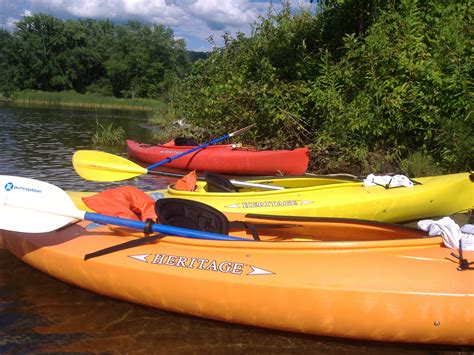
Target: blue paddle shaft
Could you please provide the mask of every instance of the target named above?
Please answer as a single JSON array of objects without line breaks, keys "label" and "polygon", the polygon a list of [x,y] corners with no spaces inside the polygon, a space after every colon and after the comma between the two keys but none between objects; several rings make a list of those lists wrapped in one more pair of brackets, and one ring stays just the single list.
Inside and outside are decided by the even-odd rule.
[{"label": "blue paddle shaft", "polygon": [[183,156],[204,148],[210,145],[215,144],[232,136],[229,134],[227,134],[223,136],[215,139],[209,142],[205,143],[186,151],[174,156],[170,157],[167,158],[148,167],[145,169],[149,170],[165,164],[179,158]]},{"label": "blue paddle shaft", "polygon": [[[196,239],[219,240],[248,241],[248,239],[230,236],[222,234],[212,233],[187,229],[165,225],[157,224],[152,224],[152,231],[168,235],[179,236]],[[110,224],[135,229],[140,230],[144,230],[145,224],[144,222],[128,219],[105,215],[89,212],[85,212],[84,219],[97,223],[104,224]]]}]

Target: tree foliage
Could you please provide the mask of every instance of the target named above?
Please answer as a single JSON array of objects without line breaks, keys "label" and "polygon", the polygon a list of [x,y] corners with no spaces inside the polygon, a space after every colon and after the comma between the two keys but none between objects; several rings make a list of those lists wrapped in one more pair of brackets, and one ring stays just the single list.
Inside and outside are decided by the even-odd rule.
[{"label": "tree foliage", "polygon": [[[453,2],[404,0],[395,2],[343,0],[322,2],[320,11],[313,13],[303,10],[295,13],[287,3],[279,13],[273,8],[255,24],[251,35],[224,36],[225,47],[213,51],[207,60],[198,62],[191,73],[183,80],[179,98],[183,116],[192,120],[196,125],[231,130],[256,121],[258,127],[252,142],[260,147],[289,148],[305,144],[312,147],[314,167],[321,171],[358,166],[361,172],[377,169],[382,170],[385,163],[395,167],[415,153],[430,157],[441,167],[450,171],[472,169],[474,160],[472,101],[472,3],[467,0]],[[352,12],[356,18],[347,20]]]},{"label": "tree foliage", "polygon": [[0,33],[0,65],[5,75],[0,82],[0,88],[6,93],[15,90],[24,90],[28,89],[48,91],[74,90],[80,93],[95,92],[114,95],[118,97],[154,97],[166,91],[176,77],[182,76],[185,71],[189,70],[190,61],[183,41],[174,39],[172,30],[161,25],[143,25],[133,20],[121,26],[106,20],[63,20],[43,14],[22,17],[11,34],[3,30]]}]

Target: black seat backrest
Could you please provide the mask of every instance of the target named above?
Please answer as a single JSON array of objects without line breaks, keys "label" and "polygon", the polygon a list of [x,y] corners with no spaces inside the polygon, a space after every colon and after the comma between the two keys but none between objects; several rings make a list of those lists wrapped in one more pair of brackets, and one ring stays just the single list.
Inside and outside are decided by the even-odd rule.
[{"label": "black seat backrest", "polygon": [[176,137],[174,140],[175,147],[176,146],[197,146],[199,145],[195,140],[194,138],[188,137]]},{"label": "black seat backrest", "polygon": [[231,183],[229,179],[228,179],[222,175],[206,171],[205,173],[204,171],[204,177],[207,183],[207,191],[210,192],[236,192],[237,190],[235,186]]},{"label": "black seat backrest", "polygon": [[214,233],[228,234],[229,230],[229,222],[223,213],[210,206],[200,202],[189,200],[173,198],[158,199],[155,203],[155,211],[157,215],[159,223],[172,226],[197,230]]}]

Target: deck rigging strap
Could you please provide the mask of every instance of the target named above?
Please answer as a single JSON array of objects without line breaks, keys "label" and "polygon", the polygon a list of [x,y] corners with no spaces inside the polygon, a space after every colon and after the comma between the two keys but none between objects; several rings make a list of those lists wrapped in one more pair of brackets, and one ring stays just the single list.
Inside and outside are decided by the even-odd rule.
[{"label": "deck rigging strap", "polygon": [[140,238],[125,242],[124,243],[105,248],[85,255],[83,260],[86,260],[100,256],[109,254],[123,250],[150,243],[162,238],[166,235],[159,233],[148,236]]},{"label": "deck rigging strap", "polygon": [[453,252],[450,255],[454,257],[459,260],[459,265],[457,268],[458,271],[470,270],[474,270],[474,266],[472,268],[471,265],[474,265],[474,261],[473,262],[469,262],[468,260],[463,257],[463,252],[462,241],[460,238],[459,243],[459,255]]}]

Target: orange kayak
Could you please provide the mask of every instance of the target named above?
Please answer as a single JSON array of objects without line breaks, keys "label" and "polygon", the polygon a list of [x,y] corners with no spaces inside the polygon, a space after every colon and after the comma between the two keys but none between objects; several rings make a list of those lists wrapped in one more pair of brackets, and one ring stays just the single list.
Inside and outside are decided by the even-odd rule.
[{"label": "orange kayak", "polygon": [[[304,174],[308,166],[310,153],[308,148],[299,148],[292,150],[259,150],[249,147],[234,148],[230,143],[225,145],[213,145],[184,156],[178,159],[166,163],[167,167],[187,170],[210,171],[223,174],[242,175],[274,175],[278,174],[287,175],[299,175]],[[126,140],[128,156],[146,163],[153,164],[177,155],[196,147],[192,146],[160,145],[153,145],[145,144],[130,140]]]},{"label": "orange kayak", "polygon": [[[50,233],[34,234],[0,231],[0,246],[35,268],[65,282],[111,297],[164,310],[235,323],[303,333],[340,337],[386,341],[455,344],[474,344],[474,270],[458,271],[459,260],[450,253],[459,251],[443,247],[442,237],[427,237],[422,231],[397,225],[366,221],[323,218],[248,215],[243,219],[255,227],[259,240],[246,228],[231,225],[230,235],[248,238],[248,241],[215,241],[166,236],[151,244],[140,245],[86,260],[85,255],[132,240],[138,240],[134,234],[83,221]],[[463,252],[463,258],[474,261],[474,252]]]}]

